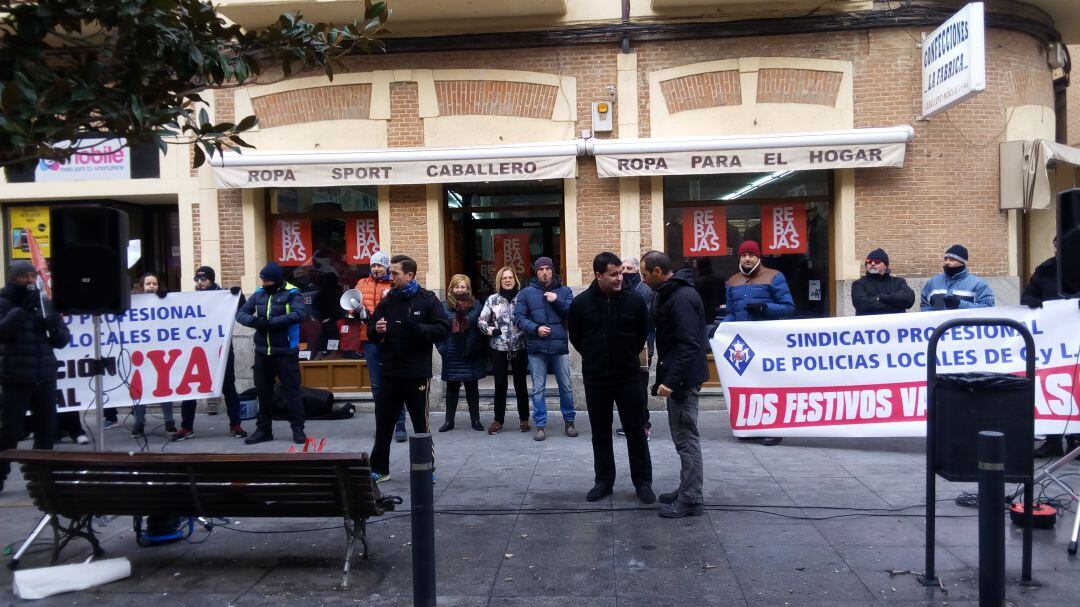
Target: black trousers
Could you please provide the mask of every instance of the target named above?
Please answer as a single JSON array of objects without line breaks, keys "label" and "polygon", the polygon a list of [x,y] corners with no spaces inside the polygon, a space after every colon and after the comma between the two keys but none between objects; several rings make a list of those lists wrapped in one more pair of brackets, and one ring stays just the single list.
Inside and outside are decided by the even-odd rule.
[{"label": "black trousers", "polygon": [[280,382],[285,399],[290,426],[295,429],[304,429],[304,412],[299,391],[300,375],[299,360],[296,353],[273,355],[268,355],[256,353],[254,359],[254,381],[259,403],[256,427],[272,434],[272,422],[275,406],[274,402],[275,378]]},{"label": "black trousers", "polygon": [[82,424],[81,416],[82,412],[76,411],[70,411],[57,414],[57,437],[67,436],[73,439],[85,434]]},{"label": "black trousers", "polygon": [[528,376],[528,359],[525,350],[520,350],[512,352],[504,352],[492,349],[491,353],[493,373],[495,381],[494,406],[494,419],[502,425],[505,421],[505,415],[507,403],[508,381],[508,376],[512,375],[517,406],[519,421],[529,421],[529,395],[526,380]]},{"label": "black trousers", "polygon": [[372,471],[381,474],[388,474],[390,450],[395,425],[403,406],[407,411],[413,423],[414,433],[430,433],[428,422],[428,398],[430,378],[409,378],[389,377],[383,374],[380,388],[375,397],[375,417],[376,425],[375,440],[370,459]]},{"label": "black trousers", "polygon": [[634,486],[651,485],[652,481],[651,456],[645,434],[643,412],[645,407],[639,381],[628,380],[620,383],[604,384],[585,384],[586,404],[590,419],[594,460],[595,484],[613,487],[616,477],[612,431],[613,409],[617,409],[622,426],[625,432],[632,481]]},{"label": "black trousers", "polygon": [[[4,383],[0,389],[0,452],[17,447],[25,432],[25,419],[28,411],[32,412],[33,448],[53,450],[57,429],[56,384],[55,380],[40,383]],[[4,461],[0,466],[0,480],[6,479],[10,471],[10,463]]]},{"label": "black trousers", "polygon": [[640,378],[641,388],[644,394],[643,405],[643,417],[644,421],[643,426],[646,428],[651,428],[650,415],[648,408],[648,403],[650,383],[650,376],[648,370],[640,372]]},{"label": "black trousers", "polygon": [[[230,426],[241,425],[240,412],[240,403],[235,384],[234,354],[230,348],[226,365],[223,382],[223,397]],[[181,403],[181,427],[192,430],[197,404],[197,400],[186,400]]]},{"label": "black trousers", "polygon": [[464,383],[466,399],[470,416],[470,419],[479,418],[479,397],[478,380],[470,380],[464,381],[448,380],[446,383],[446,410],[445,412],[446,420],[451,421],[454,419],[459,401],[460,389]]}]

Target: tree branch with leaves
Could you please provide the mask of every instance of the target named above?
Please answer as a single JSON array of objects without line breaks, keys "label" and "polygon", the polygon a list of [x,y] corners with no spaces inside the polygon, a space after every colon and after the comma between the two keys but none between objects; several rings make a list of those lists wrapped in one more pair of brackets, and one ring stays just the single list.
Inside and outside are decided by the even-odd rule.
[{"label": "tree branch with leaves", "polygon": [[123,138],[130,144],[153,143],[165,154],[170,143],[195,144],[195,166],[227,148],[250,147],[240,136],[257,125],[257,118],[249,115],[236,123],[210,121],[201,93],[208,90],[269,83],[259,80],[266,69],[281,68],[277,81],[301,73],[318,70],[332,80],[335,73],[347,69],[341,59],[350,53],[382,50],[380,39],[389,13],[386,3],[365,0],[364,15],[345,25],[307,22],[300,14],[284,13],[271,26],[250,31],[225,21],[210,2],[199,0],[0,0],[0,167],[29,163],[41,158],[64,161],[79,151],[79,139]]}]

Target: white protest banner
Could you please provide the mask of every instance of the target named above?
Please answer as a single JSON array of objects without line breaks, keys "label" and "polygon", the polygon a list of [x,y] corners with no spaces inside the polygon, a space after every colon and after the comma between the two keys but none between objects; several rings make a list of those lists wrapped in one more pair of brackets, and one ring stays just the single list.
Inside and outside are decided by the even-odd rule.
[{"label": "white protest banner", "polygon": [[[1039,310],[1016,307],[820,319],[722,323],[710,343],[728,405],[732,430],[736,436],[880,437],[925,435],[927,353],[929,339],[936,326],[953,318],[1008,318],[1027,326],[1035,341],[1037,376],[1034,408],[1037,434],[1080,432],[1080,411],[1077,407],[1080,384],[1080,312],[1075,301],[1049,301]],[[937,374],[973,372],[1024,374],[1026,355],[1023,338],[1014,330],[998,326],[982,327],[957,327],[946,332],[938,343]]]},{"label": "white protest banner", "polygon": [[[150,294],[132,296],[130,309],[122,314],[102,315],[101,342],[104,376],[105,408],[213,397],[220,396],[239,296],[224,290],[197,292],[169,293],[164,299]],[[93,380],[95,366],[92,315],[65,316],[71,334],[69,345],[56,351],[59,367],[57,386],[57,404],[59,412],[84,410],[95,406]]]}]

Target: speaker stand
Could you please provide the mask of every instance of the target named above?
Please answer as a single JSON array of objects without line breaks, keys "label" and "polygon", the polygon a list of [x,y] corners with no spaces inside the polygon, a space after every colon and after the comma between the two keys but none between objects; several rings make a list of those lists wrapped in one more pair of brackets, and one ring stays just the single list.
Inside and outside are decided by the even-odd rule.
[{"label": "speaker stand", "polygon": [[104,368],[101,351],[101,318],[100,314],[93,314],[92,321],[94,340],[94,357],[96,364],[94,379],[94,385],[97,420],[97,431],[96,451],[101,452],[105,451],[104,404],[104,397],[103,382]]}]

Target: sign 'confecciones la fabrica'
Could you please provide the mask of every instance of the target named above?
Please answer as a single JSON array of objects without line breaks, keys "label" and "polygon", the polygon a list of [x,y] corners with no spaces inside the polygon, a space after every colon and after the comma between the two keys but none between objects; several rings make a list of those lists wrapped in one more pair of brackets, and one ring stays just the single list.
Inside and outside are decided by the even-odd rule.
[{"label": "sign 'confecciones la fabrica'", "polygon": [[[711,347],[729,408],[731,428],[736,436],[887,437],[925,435],[928,338],[939,324],[954,318],[1008,318],[1024,324],[1032,334],[1036,347],[1035,432],[1041,434],[1080,432],[1080,310],[1075,301],[1049,301],[1039,310],[1019,306],[969,310],[836,318],[724,323],[716,330]],[[958,327],[947,331],[938,343],[937,374],[973,372],[1024,374],[1026,355],[1023,338],[1010,328],[994,327]]]}]

